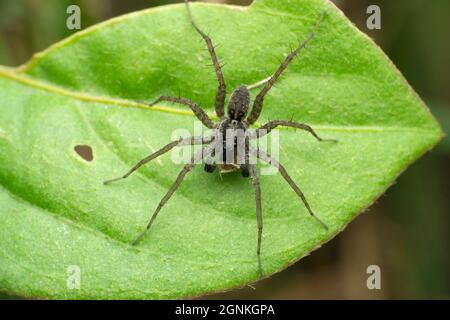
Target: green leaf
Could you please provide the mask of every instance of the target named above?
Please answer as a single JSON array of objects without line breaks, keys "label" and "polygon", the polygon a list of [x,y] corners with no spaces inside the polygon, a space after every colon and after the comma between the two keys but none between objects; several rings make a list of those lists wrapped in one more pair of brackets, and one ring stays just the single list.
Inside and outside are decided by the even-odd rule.
[{"label": "green leaf", "polygon": [[[169,142],[174,129],[185,128],[192,132],[195,117],[187,110],[173,106],[160,106],[150,110],[132,101],[153,99],[160,95],[182,95],[198,102],[211,112],[217,85],[204,44],[189,24],[184,5],[174,5],[134,13],[114,19],[78,33],[38,54],[20,69],[0,69],[0,243],[0,289],[24,296],[55,298],[170,298],[191,297],[244,285],[258,279],[256,252],[257,233],[254,194],[250,182],[237,174],[207,175],[199,165],[189,175],[163,210],[142,243],[135,248],[129,244],[145,226],[157,204],[182,168],[165,155],[126,180],[111,186],[103,186],[102,181],[122,174],[140,159]],[[279,175],[261,176],[264,217],[262,260],[266,275],[282,270],[343,230],[348,223],[378,198],[406,167],[437,143],[442,136],[441,129],[426,107],[379,48],[348,21],[331,3],[320,0],[258,0],[249,8],[196,4],[191,7],[198,25],[212,36],[220,58],[227,62],[224,72],[229,89],[261,80],[276,69],[280,59],[310,33],[324,8],[328,6],[328,14],[317,36],[292,64],[268,97],[260,120],[290,118],[310,124],[324,137],[338,139],[340,143],[319,143],[305,132],[280,129],[281,160],[295,181],[299,183],[315,211],[331,228],[327,231],[309,216],[301,202]],[[71,291],[67,286],[69,266],[79,266],[81,271],[81,289]],[[74,150],[75,145],[89,145],[93,151],[94,161],[84,161]]]}]

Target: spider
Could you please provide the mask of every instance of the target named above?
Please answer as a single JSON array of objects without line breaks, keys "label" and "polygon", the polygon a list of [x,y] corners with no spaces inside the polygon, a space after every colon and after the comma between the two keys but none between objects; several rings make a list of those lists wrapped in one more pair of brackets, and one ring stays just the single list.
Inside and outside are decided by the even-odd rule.
[{"label": "spider", "polygon": [[[196,103],[186,98],[167,96],[162,96],[147,105],[151,107],[160,102],[170,102],[190,107],[194,114],[207,128],[212,129],[212,136],[194,136],[173,141],[152,154],[141,160],[123,176],[103,182],[106,185],[128,177],[139,168],[147,163],[177,147],[183,146],[204,145],[200,151],[192,156],[191,160],[183,168],[165,195],[160,201],[143,232],[139,234],[133,244],[138,244],[150,229],[158,214],[180,185],[187,174],[204,159],[205,163],[204,170],[210,174],[217,169],[222,173],[240,170],[243,177],[251,179],[255,194],[258,235],[256,252],[257,256],[259,275],[263,278],[263,271],[261,261],[261,247],[263,224],[260,183],[256,170],[256,164],[250,162],[250,156],[256,157],[269,164],[276,167],[284,179],[300,198],[311,216],[315,218],[324,228],[328,229],[327,225],[315,215],[302,191],[289,175],[283,165],[264,151],[254,147],[250,144],[250,140],[255,140],[269,133],[278,126],[285,126],[305,130],[311,134],[319,141],[336,141],[319,137],[309,125],[287,120],[276,120],[270,121],[254,131],[254,133],[246,135],[244,139],[236,139],[236,135],[230,134],[239,130],[246,133],[250,132],[250,127],[259,117],[263,107],[264,99],[266,95],[288,66],[299,53],[314,37],[326,15],[326,11],[323,12],[314,29],[304,41],[287,56],[272,76],[253,85],[248,86],[242,85],[233,91],[228,103],[227,114],[225,114],[224,109],[226,94],[226,86],[221,66],[218,59],[211,38],[198,27],[193,18],[188,0],[184,0],[189,20],[195,30],[203,39],[208,49],[218,82],[218,87],[215,100],[215,112],[220,120],[215,124],[203,109]],[[264,85],[255,99],[249,114],[250,98],[249,90]],[[239,162],[236,156],[237,152],[244,155],[244,159]],[[233,149],[231,157],[229,147]]]}]

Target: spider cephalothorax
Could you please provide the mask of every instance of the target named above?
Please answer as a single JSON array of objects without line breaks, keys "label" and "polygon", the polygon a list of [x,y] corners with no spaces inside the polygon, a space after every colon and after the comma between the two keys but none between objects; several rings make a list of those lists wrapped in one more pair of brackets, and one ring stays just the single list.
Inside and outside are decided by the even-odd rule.
[{"label": "spider cephalothorax", "polygon": [[[281,164],[264,151],[252,146],[251,140],[257,139],[267,134],[278,126],[285,126],[305,130],[312,134],[318,141],[325,141],[318,136],[311,127],[305,124],[286,120],[273,120],[254,130],[252,134],[248,134],[250,126],[256,122],[262,110],[265,96],[280,77],[289,64],[314,36],[325,16],[325,11],[321,16],[314,30],[307,39],[288,55],[272,76],[251,86],[241,86],[234,90],[230,98],[226,116],[224,110],[226,94],[226,86],[221,67],[218,60],[211,39],[197,27],[191,15],[188,0],[185,0],[190,22],[206,43],[212,60],[219,85],[216,95],[215,104],[215,111],[220,120],[215,124],[200,106],[189,99],[167,96],[161,96],[148,106],[165,101],[189,106],[195,115],[207,128],[212,129],[212,134],[208,136],[195,136],[174,141],[140,161],[123,176],[112,180],[106,181],[105,184],[126,178],[143,165],[176,147],[187,145],[205,145],[202,150],[194,155],[190,162],[186,164],[169,190],[160,202],[145,229],[132,244],[137,244],[145,235],[152,225],[161,209],[171,197],[187,174],[192,168],[203,160],[205,164],[205,171],[213,173],[218,166],[220,172],[224,173],[240,169],[243,176],[251,178],[255,193],[258,230],[257,247],[256,251],[260,276],[263,274],[260,256],[263,224],[262,219],[261,193],[259,179],[256,170],[256,164],[250,161],[251,156],[257,158],[276,167],[282,176],[300,198],[310,214],[325,228],[328,228],[312,211],[303,193]],[[250,97],[249,88],[260,86],[264,86],[253,102],[249,115]]]},{"label": "spider cephalothorax", "polygon": [[231,120],[242,121],[247,114],[250,101],[250,93],[247,86],[241,86],[234,91],[231,96],[228,107],[228,115]]},{"label": "spider cephalothorax", "polygon": [[216,160],[215,164],[209,163],[205,164],[205,171],[211,173],[218,167],[220,173],[228,173],[240,169],[243,177],[249,177],[249,173],[248,164],[245,163],[245,152],[242,153],[243,156],[241,161],[238,160],[239,156],[238,151],[240,151],[238,141],[242,141],[245,137],[248,126],[244,119],[247,113],[250,102],[250,94],[247,86],[241,86],[234,91],[230,98],[227,111],[228,117],[224,116],[217,125],[216,130],[214,134],[216,142],[222,146],[219,150],[216,148],[211,155]]}]

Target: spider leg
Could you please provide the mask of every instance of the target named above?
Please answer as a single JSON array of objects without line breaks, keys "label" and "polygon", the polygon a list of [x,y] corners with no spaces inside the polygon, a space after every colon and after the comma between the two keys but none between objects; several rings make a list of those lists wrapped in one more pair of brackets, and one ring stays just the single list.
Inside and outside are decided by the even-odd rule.
[{"label": "spider leg", "polygon": [[133,243],[133,245],[137,245],[141,241],[152,225],[160,211],[167,202],[178,188],[187,174],[192,170],[194,166],[200,162],[203,158],[209,156],[214,148],[214,142],[205,147],[192,157],[190,163],[186,164],[177,177],[175,181],[165,195],[161,200],[158,205],[144,231],[138,235],[136,239]]},{"label": "spider leg", "polygon": [[187,8],[189,18],[191,23],[194,28],[200,35],[202,37],[206,44],[212,60],[216,75],[219,84],[216,95],[215,106],[215,110],[217,115],[221,120],[224,116],[224,106],[226,94],[226,86],[222,70],[222,66],[220,64],[216,54],[215,49],[209,36],[204,33],[196,24],[193,19],[188,0],[184,0]]},{"label": "spider leg", "polygon": [[309,125],[292,121],[284,120],[272,120],[274,121],[270,121],[259,128],[258,128],[256,132],[257,134],[258,139],[259,138],[267,134],[274,129],[279,126],[283,126],[295,128],[300,129],[307,131],[313,135],[317,140],[323,142],[327,141],[332,142],[337,142],[337,140],[331,139],[323,139],[316,134],[316,133]]},{"label": "spider leg", "polygon": [[262,208],[261,203],[261,195],[260,184],[259,179],[256,172],[256,165],[250,163],[249,170],[252,182],[253,187],[255,192],[256,210],[258,230],[257,251],[258,266],[260,277],[262,278],[264,274],[263,273],[260,254],[261,250],[262,235],[263,225]]},{"label": "spider leg", "polygon": [[314,37],[322,22],[326,14],[326,11],[324,11],[314,29],[306,39],[294,50],[288,55],[275,72],[270,78],[255,99],[253,105],[251,112],[247,118],[247,123],[251,125],[258,119],[262,109],[265,95],[266,95],[288,66],[299,53]]},{"label": "spider leg", "polygon": [[210,137],[207,138],[198,136],[193,136],[195,137],[181,138],[176,141],[171,142],[157,151],[141,160],[134,166],[124,175],[120,177],[103,182],[107,185],[120,180],[125,179],[131,175],[135,171],[152,160],[166,153],[175,147],[179,146],[190,145],[197,145],[209,143],[212,141],[212,138]]},{"label": "spider leg", "polygon": [[214,122],[210,119],[206,112],[197,104],[191,100],[184,98],[175,97],[167,96],[161,96],[153,102],[151,103],[144,103],[151,107],[162,101],[164,101],[176,103],[189,106],[197,118],[207,127],[211,129],[215,126]]},{"label": "spider leg", "polygon": [[306,198],[301,190],[298,186],[292,179],[287,172],[283,165],[282,165],[268,154],[265,152],[259,149],[256,151],[252,148],[251,152],[259,158],[265,162],[277,168],[282,176],[290,186],[301,199],[306,208],[311,216],[315,218],[327,231],[329,227],[319,218],[315,215],[310,206]]}]

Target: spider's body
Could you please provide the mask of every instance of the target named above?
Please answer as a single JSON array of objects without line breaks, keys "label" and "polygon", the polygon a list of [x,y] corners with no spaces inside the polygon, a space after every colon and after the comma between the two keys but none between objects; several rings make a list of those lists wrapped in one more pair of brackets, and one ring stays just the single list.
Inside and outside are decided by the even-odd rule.
[{"label": "spider's body", "polygon": [[[220,173],[225,173],[240,170],[243,177],[250,177],[255,191],[257,223],[258,227],[257,254],[259,271],[261,276],[263,275],[260,255],[263,227],[260,184],[256,169],[256,165],[250,161],[250,156],[256,157],[276,167],[281,175],[300,198],[311,216],[321,223],[323,227],[328,228],[312,211],[303,193],[281,164],[267,153],[252,146],[249,141],[262,137],[280,125],[305,130],[312,134],[318,141],[325,141],[318,136],[311,127],[305,124],[286,120],[275,120],[267,123],[248,135],[250,126],[258,119],[263,107],[264,98],[274,84],[280,77],[289,64],[314,36],[326,14],[323,13],[315,29],[308,38],[286,57],[284,61],[270,78],[251,86],[241,86],[232,92],[229,102],[226,116],[224,110],[226,94],[226,86],[222,71],[211,39],[197,27],[191,15],[188,0],[185,0],[189,18],[192,25],[206,43],[212,60],[219,85],[216,96],[215,110],[220,122],[214,123],[200,106],[189,99],[167,96],[162,96],[148,106],[152,106],[162,101],[176,103],[189,106],[195,115],[207,128],[212,129],[213,134],[207,137],[203,136],[191,137],[173,141],[156,152],[141,160],[122,177],[107,181],[106,184],[126,178],[143,165],[176,147],[187,145],[206,145],[201,151],[193,156],[190,162],[186,164],[169,190],[160,202],[152,216],[146,228],[137,238],[133,244],[137,244],[145,235],[155,220],[158,214],[179,186],[186,175],[192,168],[203,160],[206,162],[205,167],[205,172],[214,172],[217,168]],[[260,92],[255,99],[250,110],[250,97],[249,88],[256,87],[260,85],[264,85]]]},{"label": "spider's body", "polygon": [[240,147],[237,142],[239,134],[245,135],[249,125],[243,120],[247,114],[250,101],[250,94],[248,88],[245,86],[241,86],[234,91],[231,96],[227,111],[228,115],[223,117],[217,125],[216,136],[222,137],[222,154],[219,156],[221,161],[216,164],[205,164],[205,171],[210,173],[214,172],[216,166],[221,174],[233,172],[240,169],[243,177],[249,177],[249,173],[248,166],[244,163],[240,163],[238,159],[238,151]]}]

